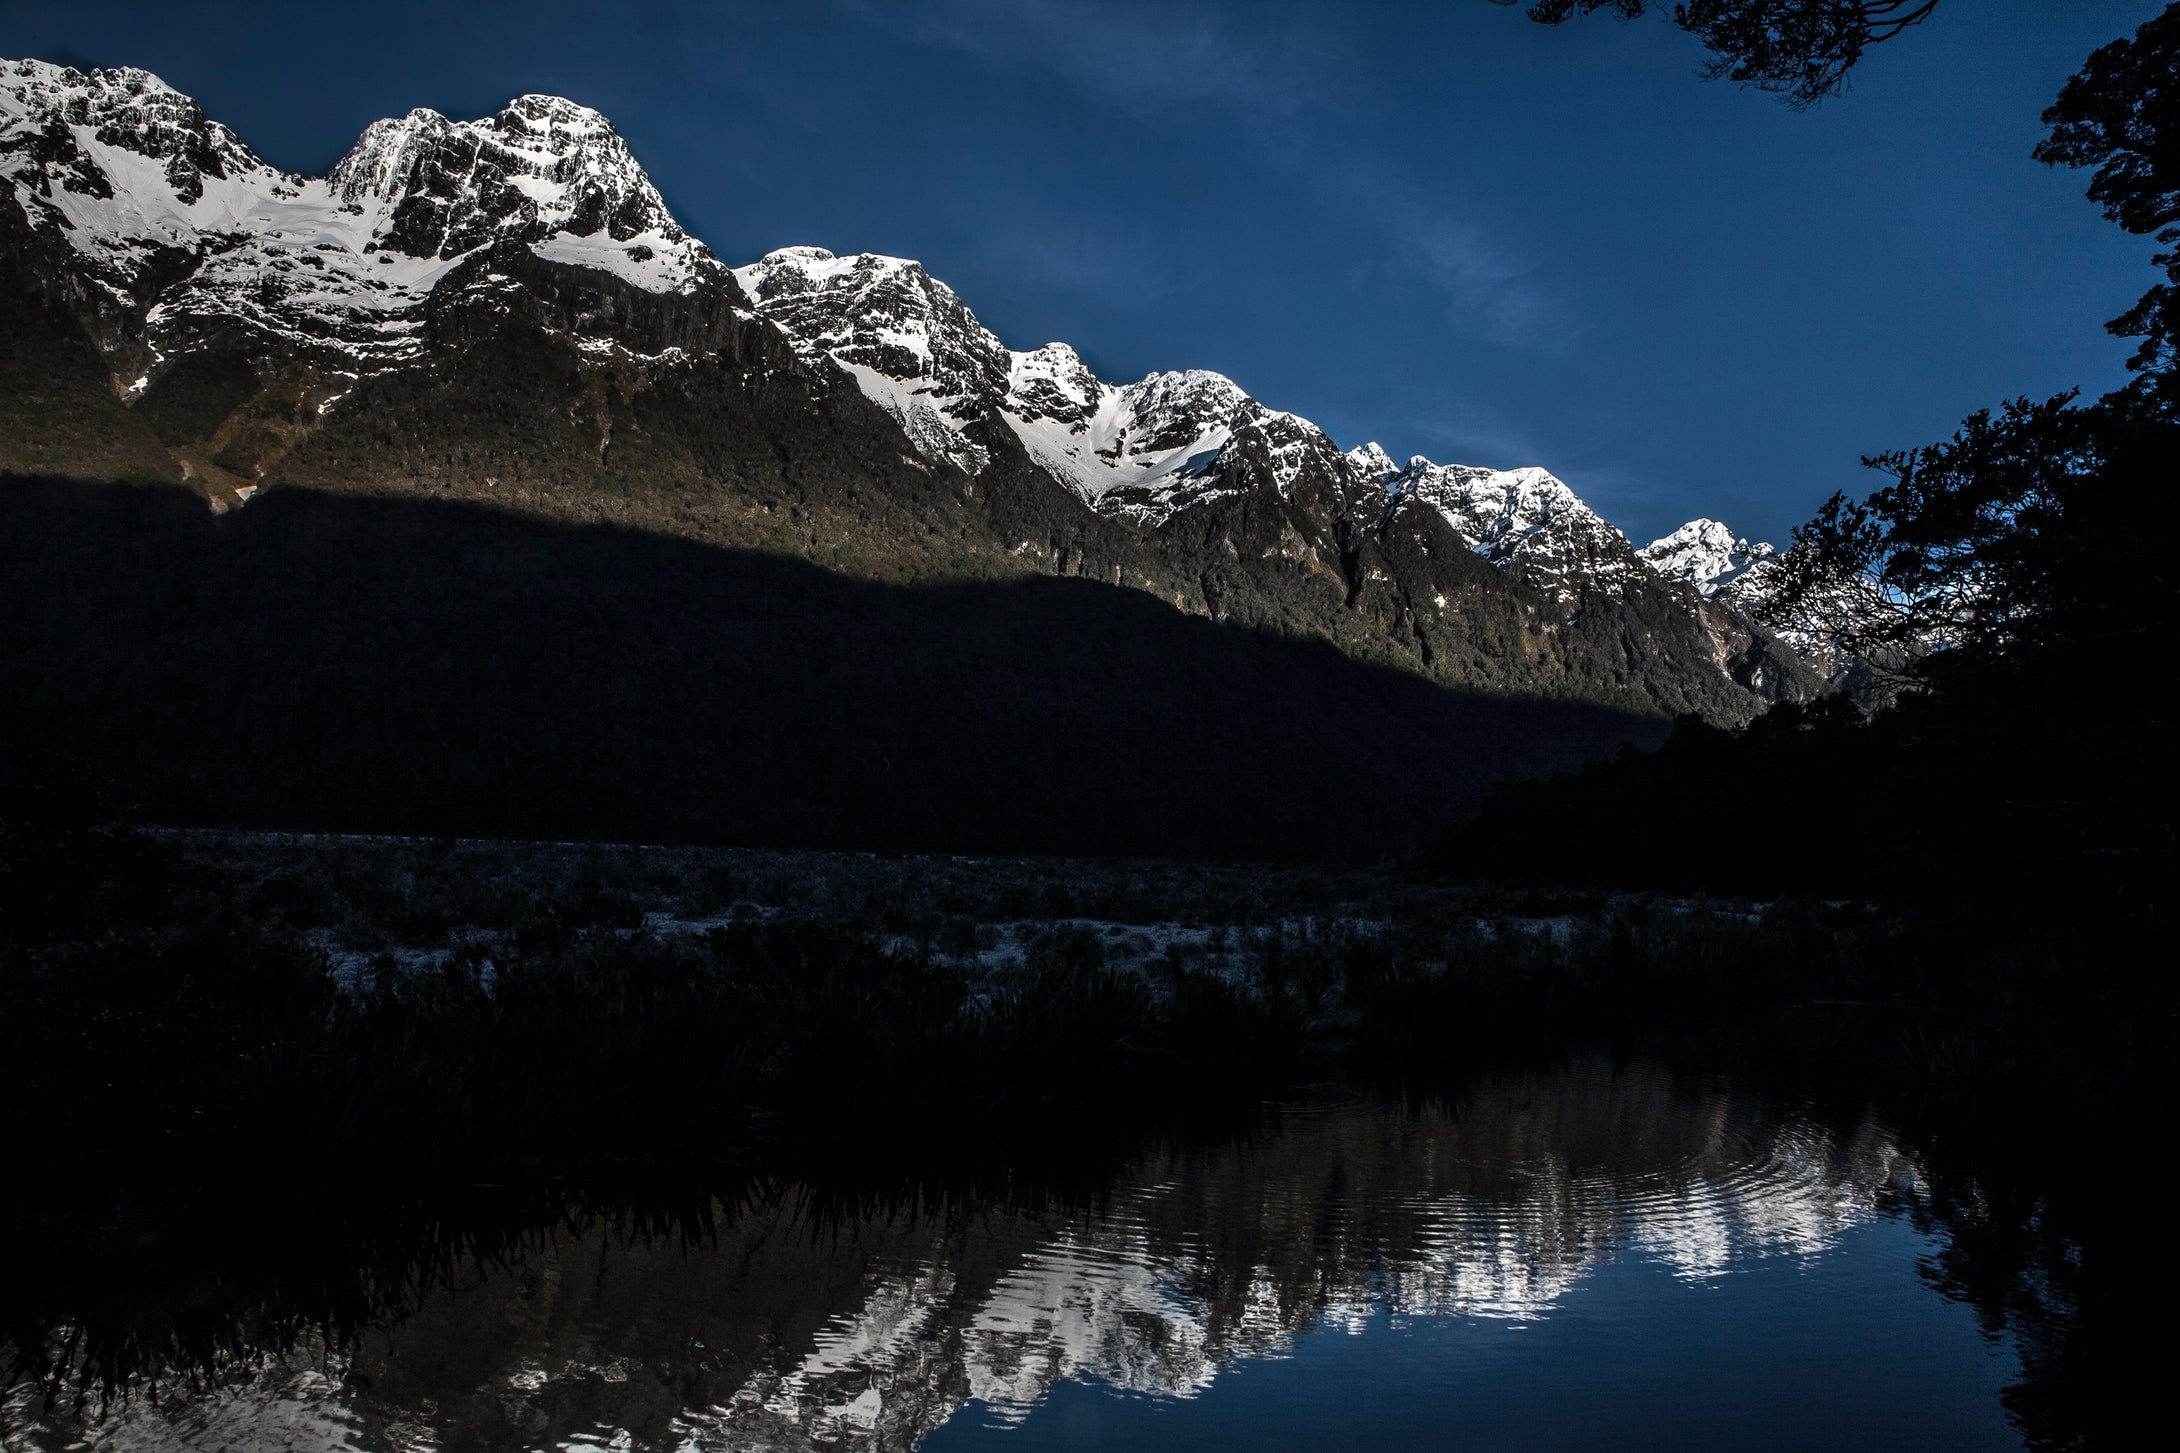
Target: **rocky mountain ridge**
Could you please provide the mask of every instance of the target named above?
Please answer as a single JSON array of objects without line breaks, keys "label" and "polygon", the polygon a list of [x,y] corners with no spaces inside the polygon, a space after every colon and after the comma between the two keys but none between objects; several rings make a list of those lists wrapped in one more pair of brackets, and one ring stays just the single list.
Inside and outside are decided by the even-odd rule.
[{"label": "rocky mountain ridge", "polygon": [[325,178],[306,178],[274,170],[188,99],[140,69],[80,73],[33,61],[0,66],[0,170],[33,236],[74,253],[83,305],[115,327],[98,340],[116,366],[122,397],[135,397],[176,359],[226,328],[241,327],[289,346],[337,378],[413,360],[427,349],[427,302],[446,284],[478,286],[462,265],[497,248],[526,248],[540,259],[606,272],[646,292],[690,294],[702,286],[731,289],[722,266],[679,227],[625,145],[600,114],[557,97],[519,96],[493,117],[461,124],[424,109],[373,124]]},{"label": "rocky mountain ridge", "polygon": [[[559,97],[521,96],[491,117],[462,123],[422,110],[372,125],[326,178],[285,175],[150,74],[0,61],[0,247],[15,267],[26,372],[82,378],[65,397],[40,388],[5,421],[18,470],[179,473],[220,505],[281,484],[383,493],[440,493],[792,552],[862,573],[1073,573],[1150,591],[1186,611],[1305,637],[1454,684],[1733,719],[1817,687],[1808,667],[1673,558],[1653,563],[1548,472],[1391,461],[1376,445],[1344,453],[1310,420],[1265,406],[1219,373],[1171,371],[1120,386],[1098,379],[1067,344],[1010,350],[944,285],[911,261],[792,247],[731,271],[681,228],[605,117]],[[104,374],[102,398],[68,336],[73,320]]]},{"label": "rocky mountain ridge", "polygon": [[734,272],[761,314],[780,326],[805,358],[837,362],[935,458],[976,472],[990,457],[973,436],[996,426],[1010,431],[1033,461],[1095,509],[1153,527],[1205,497],[1222,449],[1244,428],[1276,434],[1274,475],[1281,488],[1291,488],[1303,453],[1336,454],[1328,437],[1307,420],[1268,409],[1223,375],[1202,369],[1154,373],[1132,384],[1115,385],[1095,377],[1071,346],[1057,341],[1029,351],[1012,351],[978,321],[956,294],[914,261],[874,254],[838,257],[820,248],[790,246]]}]

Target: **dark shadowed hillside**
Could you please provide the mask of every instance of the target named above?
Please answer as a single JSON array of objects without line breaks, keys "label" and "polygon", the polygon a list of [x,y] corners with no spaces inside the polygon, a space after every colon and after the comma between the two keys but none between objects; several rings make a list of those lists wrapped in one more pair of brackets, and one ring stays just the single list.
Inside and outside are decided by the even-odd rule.
[{"label": "dark shadowed hillside", "polygon": [[1184,616],[1145,594],[1059,578],[915,588],[860,582],[798,561],[603,526],[574,527],[462,504],[341,497],[293,487],[220,517],[184,490],[13,480],[0,495],[0,607],[7,612],[0,733],[92,763],[158,819],[376,831],[697,840],[863,847],[1371,858],[1416,842],[1500,778],[1543,771],[1658,734],[1661,724],[1592,707],[1482,698],[1353,661],[1332,648]]}]

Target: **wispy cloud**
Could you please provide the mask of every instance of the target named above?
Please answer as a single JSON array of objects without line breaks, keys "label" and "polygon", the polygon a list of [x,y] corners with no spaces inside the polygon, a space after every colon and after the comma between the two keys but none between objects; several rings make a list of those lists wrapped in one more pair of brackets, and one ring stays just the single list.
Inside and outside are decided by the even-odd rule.
[{"label": "wispy cloud", "polygon": [[983,237],[990,252],[1002,259],[1021,284],[1080,297],[1125,297],[1137,307],[1174,294],[1188,282],[1185,260],[1174,256],[1144,223],[1095,215],[1071,218],[1046,216],[1008,220],[987,229]]},{"label": "wispy cloud", "polygon": [[1390,256],[1383,265],[1397,280],[1421,285],[1440,297],[1448,320],[1464,332],[1507,348],[1555,354],[1568,347],[1579,328],[1569,309],[1539,279],[1534,268],[1516,259],[1506,242],[1473,223],[1416,211],[1389,219]]},{"label": "wispy cloud", "polygon": [[1281,110],[1331,95],[1327,82],[1344,73],[1350,47],[1324,16],[1275,13],[1268,7],[1224,8],[1131,0],[832,0],[841,12],[910,43],[948,50],[1007,67],[1034,66],[1088,93],[1096,94],[1138,115],[1206,105],[1240,104],[1254,110]]},{"label": "wispy cloud", "polygon": [[[1366,227],[1372,245],[1359,267],[1401,290],[1433,296],[1458,335],[1502,347],[1549,354],[1563,349],[1577,331],[1573,315],[1495,231],[1421,199],[1444,190],[1444,179],[1397,175],[1383,156],[1357,155],[1332,137],[1358,129],[1341,123],[1364,69],[1334,10],[1258,4],[1243,7],[1128,0],[832,0],[841,12],[908,43],[956,52],[998,69],[1035,68],[1123,113],[1140,117],[1189,108],[1231,113],[1259,166],[1299,181],[1320,207],[1344,210]],[[1070,271],[1069,248],[1053,253],[1053,267]]]},{"label": "wispy cloud", "polygon": [[1488,223],[1462,208],[1459,178],[1424,178],[1380,155],[1349,152],[1312,161],[1309,171],[1351,216],[1366,219],[1377,247],[1353,268],[1356,282],[1378,281],[1400,292],[1431,296],[1460,337],[1526,353],[1550,355],[1564,352],[1581,334],[1580,317],[1540,267],[1523,253],[1523,241],[1533,228],[1530,219],[1515,217]]}]

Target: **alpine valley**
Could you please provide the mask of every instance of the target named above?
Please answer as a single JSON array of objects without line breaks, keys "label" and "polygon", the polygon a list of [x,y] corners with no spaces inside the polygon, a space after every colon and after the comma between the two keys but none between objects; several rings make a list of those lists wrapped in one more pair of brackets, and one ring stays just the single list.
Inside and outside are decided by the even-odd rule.
[{"label": "alpine valley", "polygon": [[1772,551],[1704,519],[1640,550],[1549,472],[1395,460],[1373,442],[1349,448],[1208,370],[1105,382],[1064,343],[1012,350],[916,262],[791,246],[733,268],[684,231],[604,116],[535,94],[471,123],[423,110],[373,124],[326,177],[283,174],[153,75],[0,61],[0,599],[10,614],[0,734],[93,763],[157,817],[270,825],[979,850],[1364,855],[1432,833],[1492,784],[1659,740],[1679,713],[1731,724],[1823,689],[1823,672],[1745,612]]}]

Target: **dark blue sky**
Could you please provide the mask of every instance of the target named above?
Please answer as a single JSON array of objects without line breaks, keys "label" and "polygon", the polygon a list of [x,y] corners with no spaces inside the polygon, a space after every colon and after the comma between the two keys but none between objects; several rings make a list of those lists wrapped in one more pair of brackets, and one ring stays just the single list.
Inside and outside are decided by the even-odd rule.
[{"label": "dark blue sky", "polygon": [[759,3],[249,5],[0,0],[0,55],[152,68],[282,167],[324,170],[370,120],[421,105],[473,117],[524,91],[560,92],[610,115],[685,223],[732,263],[793,242],[919,257],[1012,346],[1069,340],[1108,378],[1192,365],[1223,370],[1268,403],[1315,418],[1345,446],[1376,437],[1397,455],[1552,468],[1639,541],[1700,513],[1776,539],[1834,488],[1868,489],[1859,454],[1940,438],[1967,412],[2014,394],[2113,386],[2128,348],[2100,330],[2149,284],[2148,245],[2122,235],[2080,197],[2085,178],[2032,163],[2038,114],[2091,49],[2150,18],[2161,0],[1949,0],[1926,28],[1871,53],[1846,96],[1808,114],[1693,75],[1701,52],[1665,23],[1597,20],[1549,31],[1481,0],[1304,5],[1280,0],[769,0]]}]

